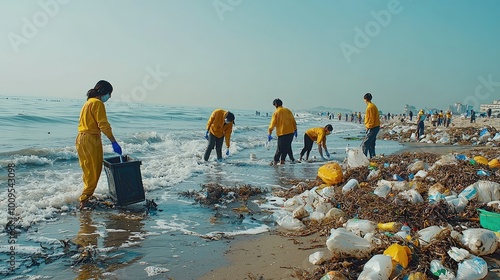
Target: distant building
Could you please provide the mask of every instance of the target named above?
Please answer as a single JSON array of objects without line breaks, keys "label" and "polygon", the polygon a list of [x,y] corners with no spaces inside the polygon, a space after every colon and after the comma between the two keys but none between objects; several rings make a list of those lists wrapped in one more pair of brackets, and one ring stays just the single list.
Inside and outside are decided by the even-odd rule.
[{"label": "distant building", "polygon": [[461,114],[466,113],[472,109],[473,109],[473,106],[469,105],[467,105],[460,103],[455,103],[454,105],[449,107],[450,111],[454,114]]},{"label": "distant building", "polygon": [[417,112],[418,114],[418,112],[415,107],[407,104],[405,104],[404,109],[404,114],[408,115],[411,110],[415,116]]},{"label": "distant building", "polygon": [[491,104],[481,104],[480,107],[480,112],[487,112],[488,109],[491,108],[492,114],[492,116],[496,116],[500,114],[500,100],[496,100]]}]

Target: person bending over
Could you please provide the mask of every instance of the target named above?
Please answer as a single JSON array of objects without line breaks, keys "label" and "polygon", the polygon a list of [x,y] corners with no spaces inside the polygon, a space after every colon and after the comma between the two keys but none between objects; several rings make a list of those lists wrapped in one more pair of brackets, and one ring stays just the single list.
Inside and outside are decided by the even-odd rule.
[{"label": "person bending over", "polygon": [[226,155],[229,155],[230,140],[235,118],[234,114],[229,111],[227,111],[220,109],[215,109],[212,113],[207,123],[205,138],[209,141],[204,155],[204,160],[208,162],[212,149],[215,147],[217,157],[217,161],[222,162],[222,145],[225,137],[226,146],[227,148]]},{"label": "person bending over", "polygon": [[305,159],[307,162],[311,150],[313,145],[313,142],[316,141],[318,145],[318,151],[322,159],[326,160],[322,153],[324,148],[326,157],[331,158],[327,148],[326,141],[326,136],[332,133],[333,128],[331,124],[329,124],[324,127],[311,128],[306,131],[304,135],[304,147],[301,152],[299,161],[303,161],[302,160],[305,153],[306,157]]}]

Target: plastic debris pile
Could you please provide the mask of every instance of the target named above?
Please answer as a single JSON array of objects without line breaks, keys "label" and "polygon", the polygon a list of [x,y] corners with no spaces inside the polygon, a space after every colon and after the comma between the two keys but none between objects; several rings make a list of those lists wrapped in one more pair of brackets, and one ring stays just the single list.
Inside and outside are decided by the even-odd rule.
[{"label": "plastic debris pile", "polygon": [[[480,128],[470,127],[451,127],[447,128],[441,127],[435,127],[427,125],[425,127],[425,135],[421,138],[418,141],[422,143],[437,144],[435,143],[450,145],[466,145],[487,146],[498,147],[500,144],[500,133],[494,126],[489,126]],[[413,125],[392,123],[385,126],[384,129],[378,138],[403,142],[417,141],[415,136],[416,129],[416,125]]]},{"label": "plastic debris pile", "polygon": [[[316,233],[325,238],[324,248],[310,255],[309,261],[318,267],[313,273],[302,272],[300,279],[405,279],[436,279],[483,279],[489,271],[483,256],[500,255],[500,233],[495,231],[500,222],[500,173],[498,164],[498,150],[473,150],[466,154],[450,154],[441,156],[429,153],[407,153],[378,158],[370,161],[367,165],[351,168],[345,165],[342,183],[336,185],[320,184],[319,180],[299,183],[287,192],[280,189],[275,195],[285,198],[281,210],[274,213],[275,220],[284,230],[280,234],[287,236],[306,236]],[[480,216],[479,209],[485,213]]]}]

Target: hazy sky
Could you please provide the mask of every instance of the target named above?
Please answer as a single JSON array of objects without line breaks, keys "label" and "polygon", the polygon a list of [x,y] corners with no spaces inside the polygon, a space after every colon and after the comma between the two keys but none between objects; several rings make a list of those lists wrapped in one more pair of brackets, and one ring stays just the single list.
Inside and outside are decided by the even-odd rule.
[{"label": "hazy sky", "polygon": [[102,78],[110,81],[115,89],[111,100],[211,107],[232,109],[272,110],[272,99],[280,97],[285,106],[296,110],[320,106],[348,108],[354,110],[364,110],[363,94],[370,91],[379,110],[401,112],[404,104],[447,109],[447,105],[457,102],[479,105],[500,98],[500,16],[500,1],[496,0],[412,0],[310,0],[127,0],[0,0],[0,24],[2,39],[0,43],[0,94],[56,97],[85,98],[86,91]]}]

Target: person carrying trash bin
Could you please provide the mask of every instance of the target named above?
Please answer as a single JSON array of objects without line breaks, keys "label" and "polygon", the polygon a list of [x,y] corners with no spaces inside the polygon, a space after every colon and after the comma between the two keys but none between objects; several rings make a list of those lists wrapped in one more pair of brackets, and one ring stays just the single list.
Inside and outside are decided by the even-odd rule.
[{"label": "person carrying trash bin", "polygon": [[326,157],[331,158],[327,148],[326,141],[326,136],[332,133],[333,128],[331,124],[329,124],[324,127],[319,127],[311,128],[306,131],[304,135],[304,147],[301,152],[299,162],[303,159],[304,153],[306,156],[305,160],[307,161],[311,150],[313,145],[313,142],[316,141],[318,145],[318,151],[322,159],[325,160],[322,149],[324,149]]},{"label": "person carrying trash bin", "polygon": [[121,155],[122,151],[120,146],[113,135],[111,127],[108,121],[104,104],[111,96],[113,89],[112,85],[108,81],[100,80],[94,87],[87,92],[87,100],[81,109],[78,128],[78,134],[76,140],[76,147],[79,159],[79,162],[83,172],[82,178],[84,186],[81,196],[79,198],[80,203],[79,208],[82,209],[86,207],[90,198],[92,197],[96,188],[102,170],[103,160],[103,150],[101,138],[101,132],[106,135],[111,142],[114,152]]},{"label": "person carrying trash bin", "polygon": [[364,96],[364,100],[367,106],[365,114],[365,119],[364,123],[366,128],[366,134],[363,140],[362,145],[362,150],[365,156],[372,158],[375,156],[375,148],[376,138],[378,133],[380,129],[380,119],[378,109],[372,102],[372,94],[367,92]]},{"label": "person carrying trash bin", "polygon": [[204,160],[208,161],[212,150],[215,146],[217,157],[217,161],[222,162],[222,145],[225,137],[226,146],[227,148],[226,155],[229,155],[230,139],[235,118],[234,114],[229,111],[227,111],[220,109],[215,109],[212,113],[207,123],[205,138],[209,141],[204,155]]},{"label": "person carrying trash bin", "polygon": [[272,102],[276,109],[272,116],[271,122],[268,128],[268,141],[272,140],[272,132],[275,127],[276,129],[276,135],[278,136],[277,143],[277,148],[274,157],[273,162],[271,162],[271,165],[277,165],[280,159],[280,164],[284,164],[287,154],[292,164],[295,160],[293,156],[292,146],[293,136],[297,137],[297,125],[293,113],[287,108],[283,108],[283,103],[280,99],[276,99]]}]

